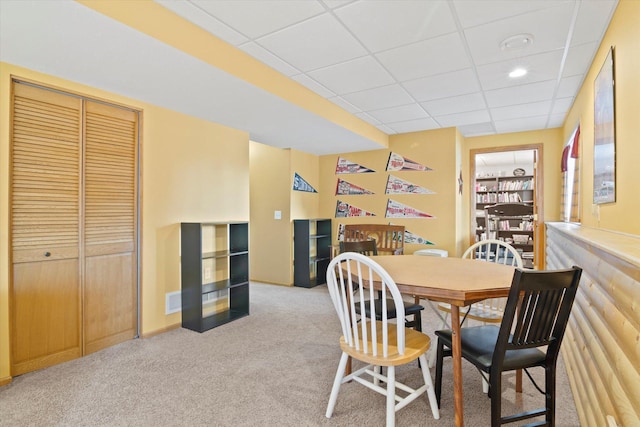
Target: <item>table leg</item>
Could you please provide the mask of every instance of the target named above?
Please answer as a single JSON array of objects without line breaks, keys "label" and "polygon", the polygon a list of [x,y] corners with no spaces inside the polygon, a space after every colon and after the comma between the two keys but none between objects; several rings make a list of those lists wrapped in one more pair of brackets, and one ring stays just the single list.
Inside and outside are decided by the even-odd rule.
[{"label": "table leg", "polygon": [[451,307],[452,344],[453,373],[454,393],[455,425],[458,427],[464,426],[463,397],[462,370],[461,342],[460,333],[460,316],[459,307],[452,304]]}]

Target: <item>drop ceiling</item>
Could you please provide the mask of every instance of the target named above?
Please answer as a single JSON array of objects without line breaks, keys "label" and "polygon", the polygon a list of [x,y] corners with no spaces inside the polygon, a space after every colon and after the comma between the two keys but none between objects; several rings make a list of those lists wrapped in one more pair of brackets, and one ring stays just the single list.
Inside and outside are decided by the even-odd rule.
[{"label": "drop ceiling", "polygon": [[[158,4],[250,55],[389,135],[456,126],[466,137],[561,127],[590,65],[618,1],[614,0],[373,0],[356,1],[342,0],[155,0]],[[316,115],[94,11],[78,3],[66,0],[34,1],[0,0],[0,60],[13,63],[248,131],[254,141],[316,154],[324,154],[380,148],[378,144],[325,118]],[[529,38],[523,47],[504,49],[500,44],[507,38],[519,35]],[[529,72],[516,80],[508,77],[508,73],[518,66]],[[76,63],[65,63],[64,58],[76,58]]]}]

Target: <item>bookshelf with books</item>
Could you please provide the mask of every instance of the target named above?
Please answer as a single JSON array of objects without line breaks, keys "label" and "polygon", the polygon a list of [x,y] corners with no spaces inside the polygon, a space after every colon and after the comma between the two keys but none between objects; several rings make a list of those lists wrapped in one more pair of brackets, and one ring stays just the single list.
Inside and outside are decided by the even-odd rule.
[{"label": "bookshelf with books", "polygon": [[476,241],[488,238],[487,229],[487,224],[484,211],[487,206],[493,205],[499,203],[522,203],[533,205],[534,195],[535,190],[533,176],[529,175],[521,176],[498,176],[482,178],[476,178],[475,185],[476,225]]},{"label": "bookshelf with books", "polygon": [[485,206],[485,220],[487,224],[485,238],[502,240],[511,245],[520,253],[525,268],[533,268],[534,236],[533,205],[525,203],[500,203],[493,205]]}]

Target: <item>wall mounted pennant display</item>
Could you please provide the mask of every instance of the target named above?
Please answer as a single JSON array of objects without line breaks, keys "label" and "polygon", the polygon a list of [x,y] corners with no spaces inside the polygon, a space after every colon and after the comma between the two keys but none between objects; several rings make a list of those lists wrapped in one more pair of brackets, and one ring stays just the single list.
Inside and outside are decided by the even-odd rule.
[{"label": "wall mounted pennant display", "polygon": [[389,199],[388,202],[385,217],[390,218],[429,218],[431,219],[436,217],[420,211],[407,205]]},{"label": "wall mounted pennant display", "polygon": [[298,191],[316,193],[318,192],[309,184],[298,174],[294,172],[294,176],[293,189],[294,191]]},{"label": "wall mounted pennant display", "polygon": [[393,176],[389,175],[387,182],[385,194],[435,194],[435,192],[420,186],[413,184],[409,182]]},{"label": "wall mounted pennant display", "polygon": [[360,187],[341,179],[338,179],[336,190],[336,195],[367,195],[374,194],[373,192]]},{"label": "wall mounted pennant display", "polygon": [[391,151],[388,161],[386,169],[388,171],[399,171],[403,170],[418,171],[431,171],[432,169],[428,167],[406,158],[396,153],[392,152]]},{"label": "wall mounted pennant display", "polygon": [[370,173],[375,171],[353,162],[351,162],[343,158],[339,157],[337,163],[336,170],[336,174],[343,174],[364,173]]},{"label": "wall mounted pennant display", "polygon": [[404,238],[405,243],[417,244],[430,245],[434,245],[436,244],[424,238],[414,234],[409,231],[405,230],[405,240]]},{"label": "wall mounted pennant display", "polygon": [[375,216],[375,214],[356,207],[347,203],[346,203],[339,200],[337,201],[335,217],[337,218],[350,217],[371,216]]}]

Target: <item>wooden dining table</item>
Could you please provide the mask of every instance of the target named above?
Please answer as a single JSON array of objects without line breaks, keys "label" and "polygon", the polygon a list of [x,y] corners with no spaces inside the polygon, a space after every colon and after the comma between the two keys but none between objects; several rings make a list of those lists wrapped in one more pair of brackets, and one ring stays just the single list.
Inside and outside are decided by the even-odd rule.
[{"label": "wooden dining table", "polygon": [[452,346],[455,422],[456,426],[464,426],[462,368],[460,333],[460,308],[484,299],[508,296],[514,273],[515,267],[469,259],[433,257],[409,255],[395,256],[372,256],[376,262],[386,270],[396,283],[401,293],[451,304]]}]

